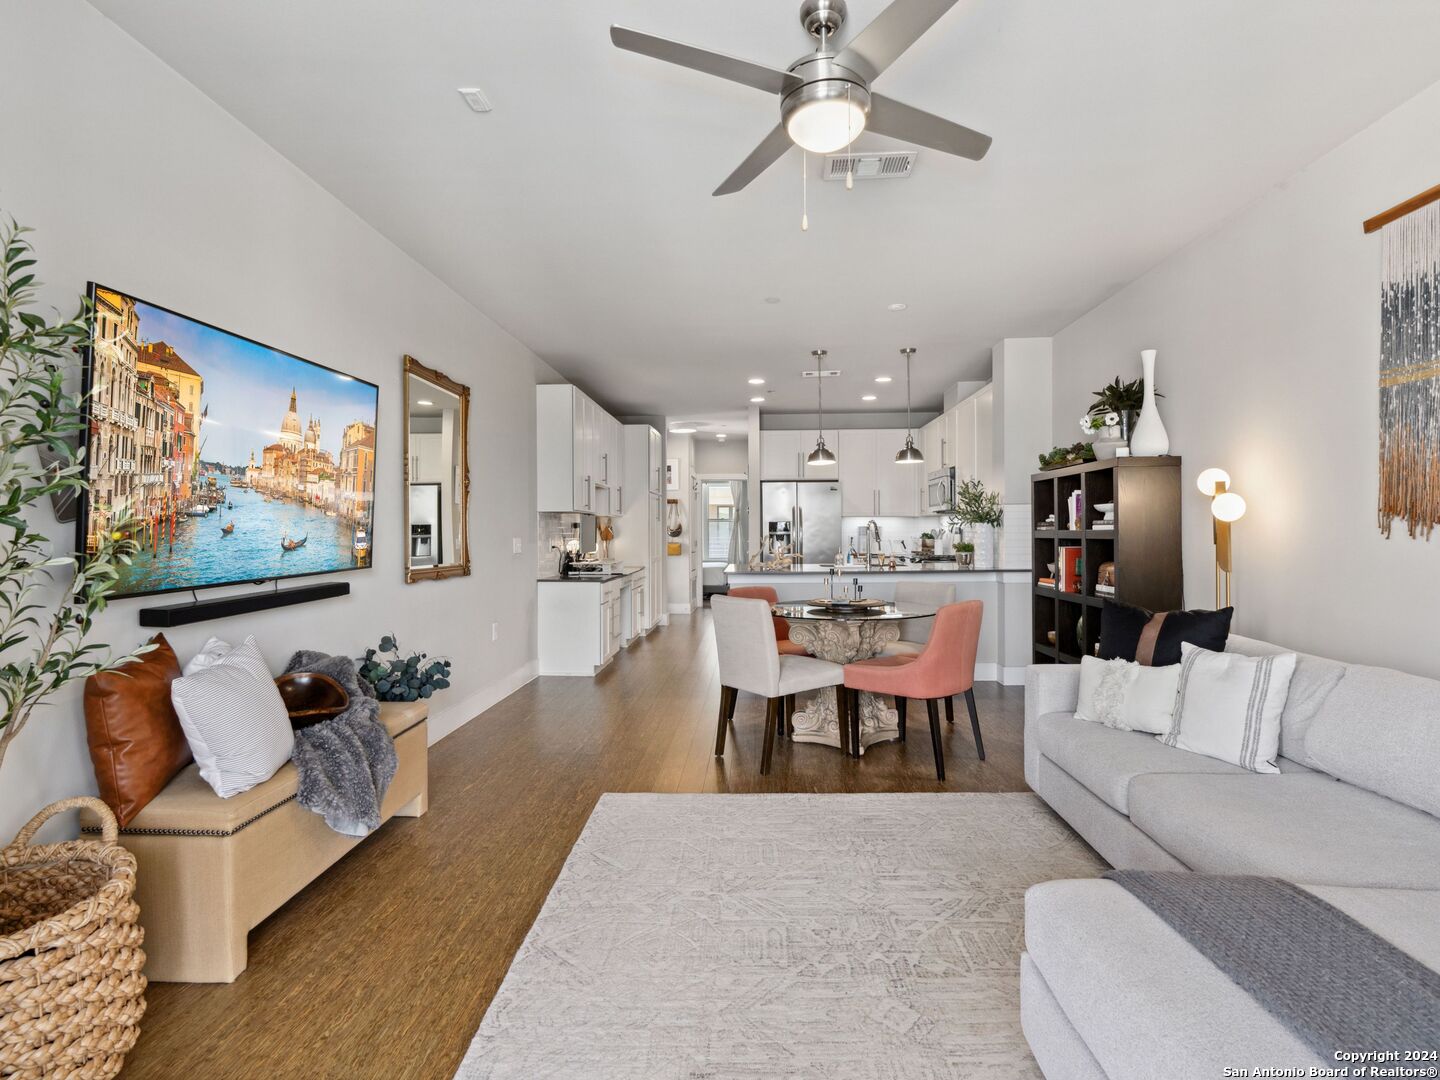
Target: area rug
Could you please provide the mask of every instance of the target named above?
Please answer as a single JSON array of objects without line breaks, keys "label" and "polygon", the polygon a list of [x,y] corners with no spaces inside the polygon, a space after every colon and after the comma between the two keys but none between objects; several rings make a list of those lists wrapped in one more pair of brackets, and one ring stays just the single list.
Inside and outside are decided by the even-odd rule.
[{"label": "area rug", "polygon": [[934,1080],[1039,1078],[1020,1028],[1018,975],[1025,889],[1043,880],[1096,876],[1105,865],[1031,794],[687,795],[603,795],[519,951],[456,1076],[462,1080],[777,1080]]}]

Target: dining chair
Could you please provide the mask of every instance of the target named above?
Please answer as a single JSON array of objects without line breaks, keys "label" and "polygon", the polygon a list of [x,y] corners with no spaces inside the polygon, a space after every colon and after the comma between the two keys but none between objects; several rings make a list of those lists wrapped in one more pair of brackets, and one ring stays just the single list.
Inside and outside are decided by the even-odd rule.
[{"label": "dining chair", "polygon": [[[955,602],[955,586],[936,582],[910,582],[902,581],[897,583],[895,591],[895,602],[902,606],[909,604],[937,609]],[[879,655],[919,655],[932,632],[933,618],[907,619],[900,624],[900,639],[884,646]]]},{"label": "dining chair", "polygon": [[[804,647],[790,640],[789,634],[790,630],[789,622],[783,617],[772,615],[778,651],[783,654],[804,656],[809,654]],[[778,603],[778,595],[775,589],[767,586],[744,586],[730,589],[726,595],[739,598],[754,598],[766,600],[772,606]]]},{"label": "dining chair", "polygon": [[973,690],[974,674],[984,605],[979,599],[941,606],[935,617],[933,630],[921,653],[914,656],[882,656],[845,665],[846,696],[851,697],[846,713],[852,717],[858,716],[858,691],[895,696],[902,735],[905,723],[904,699],[913,698],[926,701],[937,779],[944,781],[945,775],[937,702],[944,698],[947,708],[947,720],[953,723],[953,696],[964,693],[979,760],[986,760]]},{"label": "dining chair", "polygon": [[[782,654],[777,650],[776,631],[767,600],[738,597],[716,594],[711,601],[721,687],[721,694],[715,751],[717,758],[724,755],[728,722],[733,718],[736,697],[741,690],[764,697],[768,703],[760,773],[769,773],[780,712],[788,698],[792,709],[795,694],[830,687],[840,687],[844,682],[844,666],[806,656]],[[849,721],[845,709],[844,694],[837,690],[842,748],[848,750]]]}]

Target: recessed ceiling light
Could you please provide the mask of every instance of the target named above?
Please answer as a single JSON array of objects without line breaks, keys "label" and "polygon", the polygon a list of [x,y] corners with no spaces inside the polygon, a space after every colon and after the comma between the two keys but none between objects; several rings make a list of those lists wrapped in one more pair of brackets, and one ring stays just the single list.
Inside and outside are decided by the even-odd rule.
[{"label": "recessed ceiling light", "polygon": [[888,310],[894,312],[905,311],[909,305],[898,302],[888,305]]},{"label": "recessed ceiling light", "polygon": [[715,437],[719,441],[724,441],[727,437],[726,433],[722,432],[721,433],[717,433]]},{"label": "recessed ceiling light", "polygon": [[494,107],[482,89],[473,87],[468,88],[458,88],[458,92],[473,111],[480,113],[490,113]]},{"label": "recessed ceiling light", "polygon": [[867,394],[862,396],[862,401],[868,402],[877,400],[877,396],[873,394]]},{"label": "recessed ceiling light", "polygon": [[433,407],[434,404],[433,401],[425,399],[418,399],[416,403],[421,406],[429,407]]},{"label": "recessed ceiling light", "polygon": [[755,386],[764,385],[766,380],[764,378],[756,377],[748,379],[748,383]]},{"label": "recessed ceiling light", "polygon": [[755,396],[749,399],[751,403],[764,403],[767,399],[763,396]]},{"label": "recessed ceiling light", "polygon": [[674,427],[669,430],[674,434],[691,434],[695,433],[697,429],[690,427]]},{"label": "recessed ceiling light", "polygon": [[892,377],[883,375],[875,378],[875,383],[886,384],[892,381]]},{"label": "recessed ceiling light", "polygon": [[765,304],[775,305],[781,303],[781,298],[779,297],[772,296],[764,298]]}]

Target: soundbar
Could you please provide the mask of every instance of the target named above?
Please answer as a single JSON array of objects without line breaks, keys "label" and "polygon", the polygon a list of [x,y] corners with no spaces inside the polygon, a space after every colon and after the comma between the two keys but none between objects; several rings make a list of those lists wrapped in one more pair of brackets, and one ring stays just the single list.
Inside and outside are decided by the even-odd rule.
[{"label": "soundbar", "polygon": [[143,608],[139,611],[141,625],[147,627],[173,627],[320,600],[350,594],[349,582],[328,582],[305,586],[197,600],[185,603]]}]

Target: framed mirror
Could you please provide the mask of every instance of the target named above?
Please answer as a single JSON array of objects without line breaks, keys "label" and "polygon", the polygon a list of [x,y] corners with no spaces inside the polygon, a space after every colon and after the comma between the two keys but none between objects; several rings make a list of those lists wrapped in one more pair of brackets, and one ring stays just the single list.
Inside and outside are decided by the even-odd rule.
[{"label": "framed mirror", "polygon": [[405,427],[406,582],[410,583],[470,574],[468,531],[469,470],[468,465],[468,428],[469,388],[407,355],[403,364]]}]

